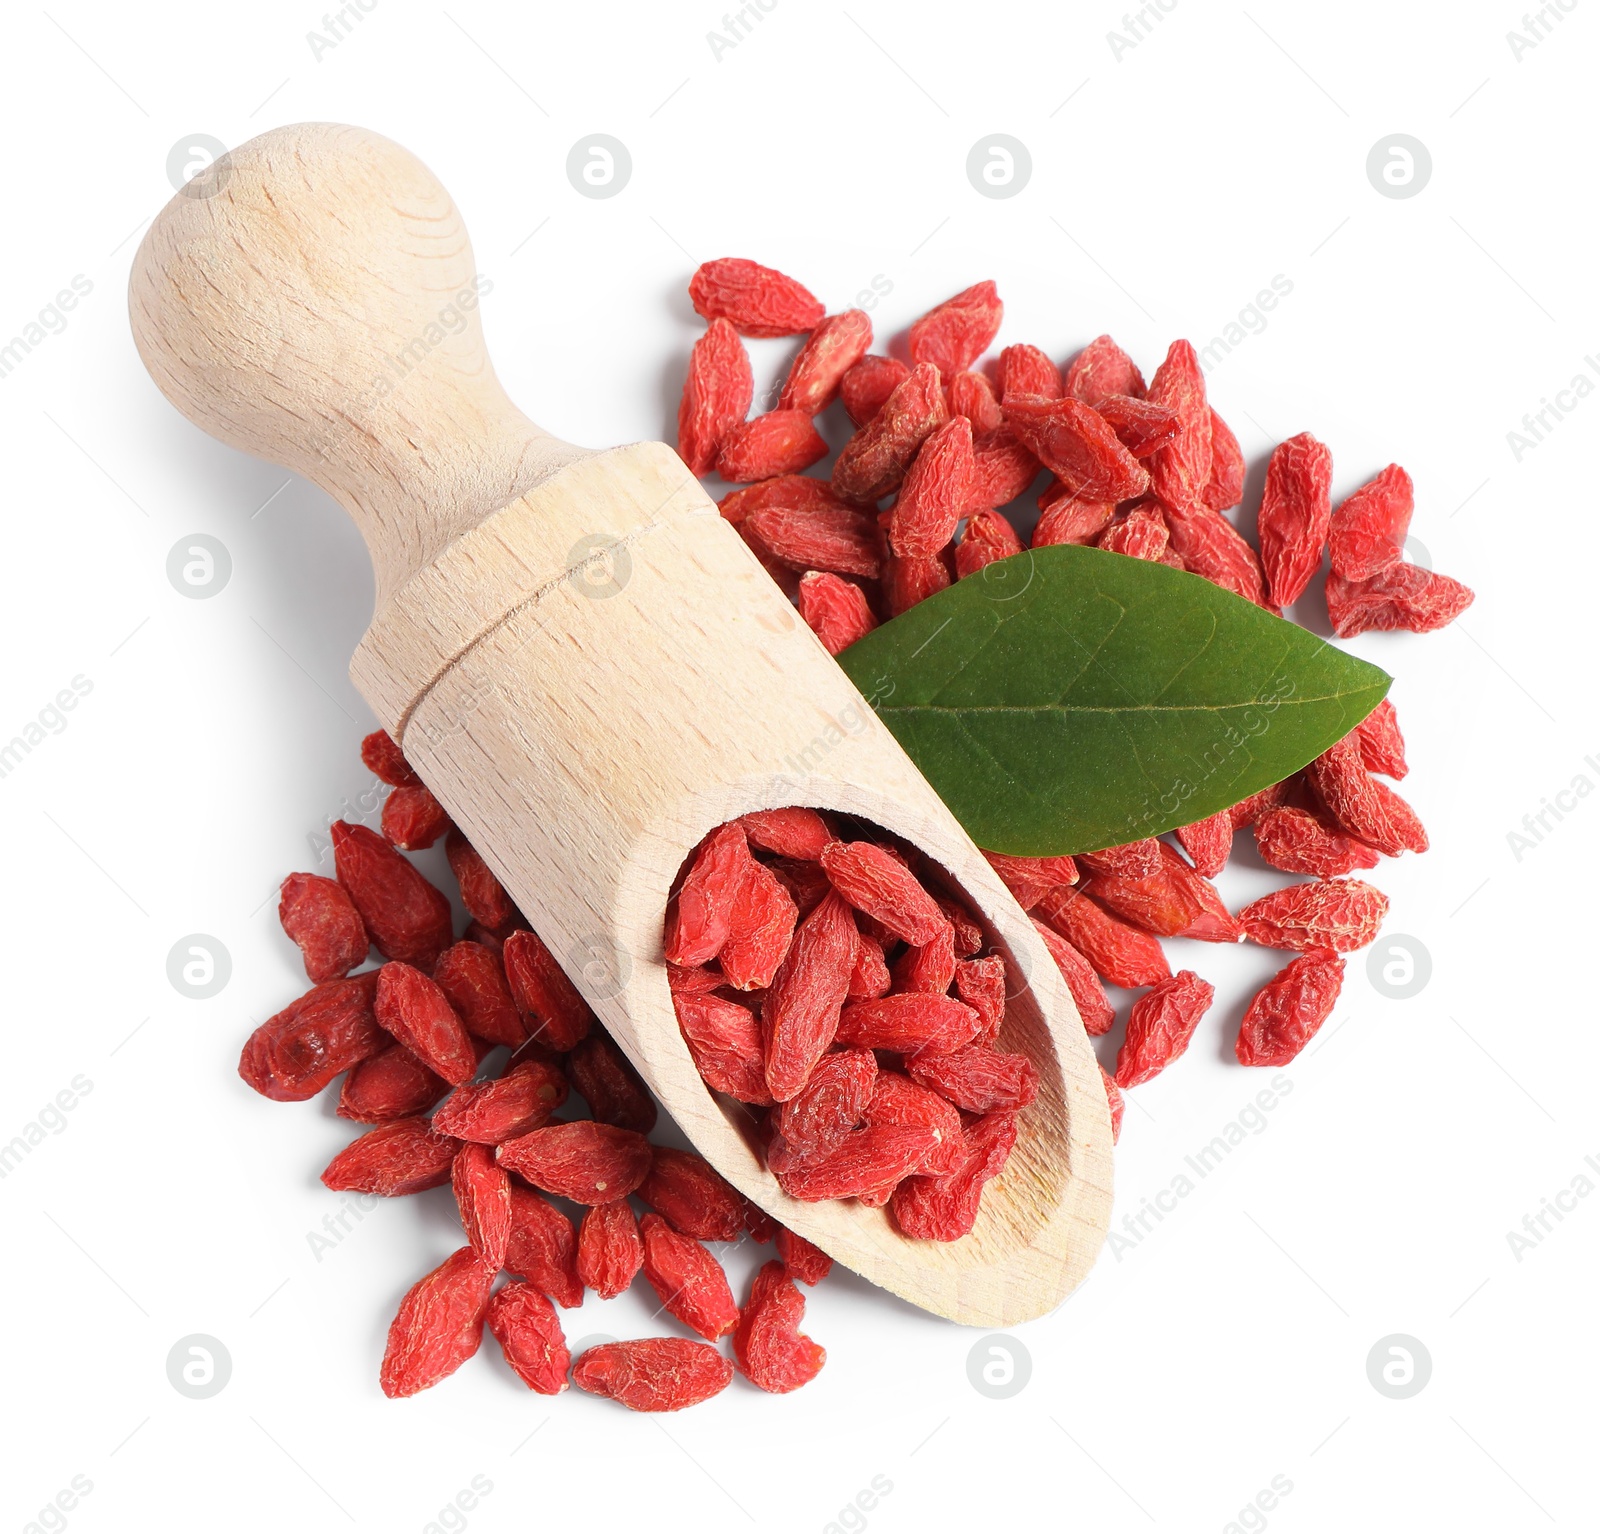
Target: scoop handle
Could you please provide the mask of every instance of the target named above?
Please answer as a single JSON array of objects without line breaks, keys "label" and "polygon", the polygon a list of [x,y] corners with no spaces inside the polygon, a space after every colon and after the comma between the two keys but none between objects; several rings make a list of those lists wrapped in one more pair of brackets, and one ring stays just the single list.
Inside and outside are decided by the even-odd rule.
[{"label": "scoop handle", "polygon": [[273,130],[229,152],[177,194],[152,223],[133,261],[129,307],[135,343],[149,371],[170,402],[211,436],[312,479],[343,505],[362,531],[374,566],[380,611],[390,596],[461,534],[587,452],[548,435],[513,406],[496,377],[484,344],[477,305],[494,283],[477,269],[463,222],[444,187],[417,157],[377,133],[338,124],[302,124]]}]

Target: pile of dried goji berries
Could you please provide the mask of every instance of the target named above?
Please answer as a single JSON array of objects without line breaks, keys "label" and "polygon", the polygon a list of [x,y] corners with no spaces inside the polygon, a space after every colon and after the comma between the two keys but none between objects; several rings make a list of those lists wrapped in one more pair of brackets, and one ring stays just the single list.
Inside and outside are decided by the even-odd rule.
[{"label": "pile of dried goji berries", "polygon": [[[692,302],[709,326],[692,351],[679,414],[679,452],[692,471],[744,485],[723,497],[720,510],[791,596],[828,651],[836,655],[884,620],[1024,547],[1012,520],[1043,473],[1030,545],[1085,544],[1182,568],[1275,612],[1298,600],[1329,555],[1324,593],[1334,633],[1344,638],[1377,628],[1430,632],[1454,619],[1473,599],[1466,586],[1403,559],[1413,504],[1410,476],[1393,464],[1333,508],[1329,449],[1304,433],[1273,450],[1257,515],[1260,553],[1223,513],[1242,501],[1246,466],[1237,440],[1209,402],[1193,346],[1175,341],[1147,386],[1135,362],[1106,335],[1093,340],[1062,371],[1038,346],[1009,345],[982,371],[977,363],[998,335],[1003,309],[993,281],[974,284],[911,325],[904,357],[871,354],[872,322],[859,309],[832,315],[797,281],[749,260],[726,258],[701,265],[689,285]],[[1055,956],[1091,1035],[1109,1031],[1115,1014],[1101,982],[1137,989],[1108,1093],[1120,1129],[1121,1089],[1149,1080],[1184,1052],[1214,993],[1193,971],[1172,974],[1159,938],[1178,936],[1300,952],[1249,1004],[1235,1046],[1241,1064],[1278,1066],[1294,1058],[1333,1010],[1348,953],[1373,941],[1388,908],[1381,891],[1349,874],[1428,843],[1412,808],[1376,775],[1404,776],[1404,743],[1388,701],[1349,735],[1293,777],[1174,834],[1176,847],[1156,838],[1067,858],[990,857]],[[1248,826],[1267,865],[1308,877],[1230,914],[1211,880],[1226,864],[1235,833]],[[805,335],[774,409],[749,420],[754,373],[740,337]],[[803,473],[829,451],[813,420],[838,399],[854,428],[826,479]]]},{"label": "pile of dried goji berries", "polygon": [[[658,1113],[653,1098],[550,953],[386,733],[363,741],[363,761],[390,788],[378,832],[339,821],[332,828],[337,880],[297,872],[283,882],[279,917],[303,955],[311,990],[255,1030],[243,1049],[239,1073],[257,1092],[280,1101],[308,1100],[341,1076],[338,1116],[373,1126],[333,1158],[321,1179],[332,1190],[397,1197],[451,1184],[468,1243],[409,1290],[391,1327],[380,1377],[385,1394],[407,1396],[435,1384],[476,1352],[486,1323],[513,1369],[532,1390],[554,1395],[569,1382],[644,1412],[679,1409],[720,1392],[738,1369],[763,1391],[788,1392],[812,1379],[824,1363],[824,1350],[798,1331],[806,1303],[794,1280],[815,1285],[832,1267],[828,1256],[754,1207],[698,1155],[648,1141]],[[608,1299],[627,1289],[641,1269],[666,1312],[699,1337],[663,1337],[607,1343],[571,1361],[555,1307],[579,1306],[587,1288]],[[707,1243],[738,1239],[777,1243],[741,1308]],[[433,845],[441,836],[470,921],[460,941],[454,937],[450,902],[403,853]],[[554,1118],[574,1092],[587,1104],[589,1118]],[[374,947],[386,963],[354,974]],[[581,1206],[578,1225],[552,1198]],[[713,1345],[730,1336],[733,1363]],[[501,1272],[517,1276],[496,1291]]]},{"label": "pile of dried goji berries", "polygon": [[953,1241],[972,1230],[985,1184],[1001,1173],[1017,1137],[1017,1114],[1038,1095],[1038,1072],[1028,1057],[993,1047],[1004,1021],[1008,988],[1003,958],[984,954],[985,934],[962,903],[930,894],[911,865],[916,854],[877,833],[852,839],[811,809],[791,807],[747,815],[712,832],[692,856],[668,906],[664,946],[680,1029],[705,1082],[715,1090],[757,1111],[751,1135],[785,1193],[807,1202],[852,1197],[868,1207],[888,1206],[897,1229],[911,1238]]}]

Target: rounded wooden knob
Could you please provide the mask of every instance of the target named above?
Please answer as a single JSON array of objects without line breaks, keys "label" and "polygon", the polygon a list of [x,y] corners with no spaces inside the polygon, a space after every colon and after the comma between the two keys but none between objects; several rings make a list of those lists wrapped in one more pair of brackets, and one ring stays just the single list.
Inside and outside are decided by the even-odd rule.
[{"label": "rounded wooden knob", "polygon": [[586,452],[540,431],[504,395],[484,345],[477,305],[493,284],[477,270],[463,222],[445,188],[415,156],[378,134],[344,125],[308,124],[274,130],[240,146],[174,198],[153,222],[132,264],[130,306],[135,341],[146,366],[168,398],[208,434],[305,475],[333,495],[358,522],[374,563],[380,606],[452,540]]}]

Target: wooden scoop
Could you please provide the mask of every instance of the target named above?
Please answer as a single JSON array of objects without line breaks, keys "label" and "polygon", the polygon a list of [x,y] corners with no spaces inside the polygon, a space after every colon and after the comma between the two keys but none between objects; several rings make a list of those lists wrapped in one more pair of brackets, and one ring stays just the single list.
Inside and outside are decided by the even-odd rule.
[{"label": "wooden scoop", "polygon": [[[129,282],[132,328],[142,359],[167,398],[213,437],[301,473],[331,494],[359,524],[376,572],[376,613],[350,667],[356,685],[425,781],[492,868],[690,1141],[743,1194],[848,1267],[926,1309],[967,1324],[1002,1327],[1052,1310],[1087,1273],[1103,1240],[1110,1206],[1110,1121],[1101,1076],[1070,995],[1030,922],[952,816],[674,452],[658,442],[591,451],[553,439],[521,414],[502,391],[484,348],[476,307],[481,285],[463,223],[444,188],[415,157],[381,136],[352,127],[312,124],[274,130],[233,151],[171,201],[143,239]],[[922,849],[976,907],[1015,980],[1000,1044],[1032,1057],[1043,1079],[1004,1174],[986,1188],[976,1229],[952,1244],[905,1240],[882,1209],[788,1199],[747,1142],[748,1113],[715,1097],[700,1079],[676,1024],[662,953],[664,905],[679,865],[710,829],[752,810],[804,804],[866,818]]]}]

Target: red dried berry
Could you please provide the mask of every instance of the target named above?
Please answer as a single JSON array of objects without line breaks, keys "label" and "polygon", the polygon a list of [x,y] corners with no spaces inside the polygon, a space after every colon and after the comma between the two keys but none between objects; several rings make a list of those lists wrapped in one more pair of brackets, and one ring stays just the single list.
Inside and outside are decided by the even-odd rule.
[{"label": "red dried berry", "polygon": [[[937,1143],[920,1169],[931,1175],[942,1175],[956,1171],[964,1164],[966,1149],[961,1117],[957,1109],[940,1095],[893,1071],[880,1070],[863,1118],[867,1126],[918,1126],[936,1131]],[[878,1203],[887,1202],[887,1194]]]},{"label": "red dried berry", "polygon": [[459,885],[464,907],[472,918],[490,928],[500,928],[517,917],[516,909],[509,896],[482,858],[459,829],[452,825],[446,835],[446,857]]},{"label": "red dried berry", "polygon": [[716,464],[717,473],[728,482],[749,483],[786,474],[797,474],[827,455],[827,445],[813,425],[811,417],[801,410],[777,410],[769,412],[732,427],[721,439]]},{"label": "red dried berry", "polygon": [[835,842],[823,851],[821,863],[836,891],[853,907],[879,922],[904,941],[920,945],[930,941],[950,923],[936,901],[926,892],[905,864],[884,848],[869,842]]},{"label": "red dried berry", "polygon": [[1274,891],[1239,911],[1239,920],[1247,938],[1263,946],[1304,951],[1326,948],[1342,953],[1365,947],[1374,939],[1387,913],[1388,900],[1380,891],[1358,879],[1341,879],[1292,886]]},{"label": "red dried berry", "polygon": [[983,374],[969,370],[957,373],[949,379],[947,397],[949,412],[954,419],[964,417],[969,423],[974,436],[994,430],[1002,424],[1003,416],[993,388]]},{"label": "red dried berry", "polygon": [[1038,1095],[1039,1073],[1033,1064],[1025,1055],[1002,1053],[980,1043],[943,1055],[921,1054],[908,1060],[907,1069],[914,1082],[938,1093],[963,1111],[982,1114],[997,1110],[1018,1110],[1031,1104]]},{"label": "red dried berry", "polygon": [[836,493],[848,500],[866,505],[897,489],[924,440],[948,417],[938,368],[922,363],[901,381],[878,412],[844,447],[835,463],[831,482]]},{"label": "red dried berry", "polygon": [[433,1116],[434,1128],[457,1139],[494,1146],[543,1126],[567,1098],[567,1083],[559,1069],[541,1060],[528,1058],[514,1065],[504,1076],[493,1080],[469,1082],[457,1088],[438,1108]]},{"label": "red dried berry", "polygon": [[447,1084],[406,1047],[397,1044],[356,1065],[344,1079],[336,1112],[339,1117],[363,1123],[375,1124],[423,1113],[450,1089]]},{"label": "red dried berry", "polygon": [[833,1259],[807,1239],[783,1226],[777,1226],[775,1234],[776,1250],[786,1276],[813,1287],[829,1274],[833,1265]]},{"label": "red dried berry", "polygon": [[909,376],[910,370],[905,363],[891,357],[868,354],[864,356],[846,372],[841,383],[840,393],[848,416],[857,428],[864,427],[878,414],[898,386]]},{"label": "red dried berry", "polygon": [[728,937],[720,952],[719,961],[726,982],[737,990],[764,989],[770,985],[791,944],[798,913],[796,903],[770,869],[750,858],[746,850],[747,867],[731,912]]},{"label": "red dried berry", "polygon": [[1143,377],[1131,358],[1106,334],[1094,340],[1080,352],[1067,369],[1064,382],[1065,392],[1091,406],[1096,406],[1103,399],[1116,393],[1143,399],[1146,393]]},{"label": "red dried berry", "polygon": [[941,995],[947,992],[955,977],[956,963],[953,926],[948,926],[928,944],[909,946],[897,961],[892,971],[892,989],[896,991],[926,993]]},{"label": "red dried berry", "polygon": [[1213,408],[1209,411],[1212,445],[1212,463],[1210,477],[1201,495],[1201,503],[1209,509],[1220,512],[1239,505],[1243,497],[1246,466],[1242,451],[1235,435],[1217,413]]},{"label": "red dried berry", "polygon": [[378,1024],[372,1008],[378,973],[372,972],[318,985],[255,1029],[243,1048],[238,1069],[241,1078],[257,1092],[276,1101],[304,1101],[316,1095],[341,1073],[388,1048],[393,1040]]},{"label": "red dried berry", "polygon": [[1214,997],[1214,987],[1193,972],[1185,970],[1158,984],[1134,1003],[1129,1016],[1125,1037],[1118,1053],[1115,1081],[1124,1090],[1148,1081],[1184,1053],[1195,1030]]},{"label": "red dried berry", "polygon": [[1215,889],[1173,850],[1167,847],[1154,873],[1137,878],[1111,874],[1096,874],[1080,887],[1122,919],[1155,936],[1190,936],[1201,940],[1235,942],[1239,933]]},{"label": "red dried berry", "polygon": [[1197,873],[1209,879],[1219,874],[1227,863],[1231,850],[1234,828],[1230,809],[1224,809],[1198,822],[1177,828],[1175,835],[1192,862]]},{"label": "red dried berry", "polygon": [[764,1055],[768,1089],[775,1100],[784,1102],[804,1086],[817,1060],[832,1043],[855,962],[856,926],[844,901],[837,892],[830,893],[798,927],[789,952],[769,988],[763,1008]]},{"label": "red dried berry", "polygon": [[1186,569],[1262,607],[1268,606],[1264,575],[1255,552],[1233,526],[1218,513],[1197,502],[1185,511],[1164,503],[1170,546]]},{"label": "red dried berry", "polygon": [[1079,875],[1074,859],[1067,855],[1039,858],[1020,857],[985,851],[983,855],[1024,910],[1031,910],[1050,890],[1071,887],[1077,883]]},{"label": "red dried berry", "polygon": [[1144,495],[1151,482],[1144,466],[1123,446],[1109,424],[1093,409],[1071,396],[1052,401],[1021,396],[1003,401],[1004,418],[1023,445],[1071,491],[1089,500],[1122,501]]},{"label": "red dried berry", "polygon": [[884,944],[868,934],[858,932],[855,964],[846,993],[850,999],[874,998],[887,994],[891,988],[892,978],[886,961]]},{"label": "red dried berry", "polygon": [[1007,982],[1004,960],[996,956],[963,960],[956,965],[954,981],[958,999],[973,1009],[979,1016],[980,1027],[974,1043],[991,1044],[997,1036],[1004,1020],[1007,995]]},{"label": "red dried berry", "polygon": [[908,1178],[896,1188],[889,1204],[899,1231],[911,1239],[954,1241],[969,1233],[975,1223],[984,1186],[1002,1171],[1018,1136],[1015,1113],[997,1112],[981,1117],[965,1131],[962,1162],[956,1170],[942,1176],[919,1175]]},{"label": "red dried berry", "polygon": [[802,617],[831,655],[836,656],[873,630],[877,625],[862,588],[829,572],[812,571],[803,575],[799,584],[798,605]]},{"label": "red dried berry", "polygon": [[700,1156],[670,1147],[655,1146],[649,1172],[636,1191],[639,1197],[679,1232],[698,1240],[735,1241],[743,1229],[748,1209],[744,1197]]},{"label": "red dried berry", "polygon": [[828,1053],[818,1062],[804,1088],[796,1096],[782,1104],[776,1120],[777,1135],[768,1147],[767,1161],[776,1171],[801,1161],[831,1154],[861,1122],[876,1083],[877,1063],[870,1050],[845,1049]]},{"label": "red dried berry", "polygon": [[413,1395],[451,1374],[478,1350],[495,1272],[470,1246],[460,1249],[408,1291],[389,1330],[380,1376],[382,1392],[391,1399]]},{"label": "red dried berry", "polygon": [[922,1169],[938,1150],[942,1136],[940,1129],[926,1125],[878,1123],[853,1131],[828,1155],[795,1163],[776,1173],[779,1184],[790,1197],[809,1202],[856,1196],[897,1184],[904,1178]]},{"label": "red dried berry", "polygon": [[464,940],[446,949],[434,966],[433,978],[461,1019],[469,1035],[495,1045],[518,1048],[527,1040],[527,1031],[510,992],[501,963],[493,950],[479,943]]},{"label": "red dried berry", "polygon": [[1342,985],[1346,962],[1330,951],[1317,948],[1292,961],[1252,998],[1241,1024],[1234,1049],[1240,1065],[1285,1066],[1297,1056],[1331,1014]]},{"label": "red dried berry", "polygon": [[980,510],[970,514],[966,529],[955,551],[955,564],[958,578],[964,578],[977,573],[996,561],[1007,558],[1022,551],[1021,542],[1009,520],[996,511]]},{"label": "red dried berry", "polygon": [[700,1074],[710,1088],[753,1105],[769,1105],[773,1099],[767,1085],[760,1024],[748,1008],[711,994],[692,994],[679,991],[674,994],[674,1005],[681,1033]]},{"label": "red dried berry", "polygon": [[502,1164],[535,1187],[582,1204],[609,1202],[631,1194],[650,1172],[651,1146],[641,1133],[583,1119],[546,1126],[500,1144],[498,1154]]},{"label": "red dried berry", "polygon": [[528,1029],[531,1037],[558,1051],[571,1050],[589,1031],[594,1020],[592,1011],[540,938],[531,931],[518,931],[508,936],[501,954],[511,995],[518,1009],[532,1020]]},{"label": "red dried berry", "polygon": [[419,1116],[382,1123],[349,1144],[332,1159],[321,1175],[322,1183],[332,1191],[365,1193],[380,1196],[402,1196],[436,1187],[448,1181],[459,1142],[433,1130],[427,1120]]},{"label": "red dried berry", "polygon": [[385,957],[428,969],[452,940],[450,902],[402,854],[369,828],[336,820],[330,829],[339,883],[347,890],[376,949]]},{"label": "red dried berry", "polygon": [[452,1086],[472,1079],[478,1058],[464,1026],[442,989],[422,971],[401,962],[390,962],[379,971],[373,1009],[378,1023]]},{"label": "red dried berry", "polygon": [[1404,851],[1423,852],[1429,847],[1426,831],[1410,805],[1397,792],[1368,773],[1362,761],[1359,743],[1353,731],[1309,764],[1305,773],[1316,793],[1340,827],[1351,836],[1392,857]]},{"label": "red dried berry", "polygon": [[573,1365],[572,1379],[582,1390],[618,1401],[629,1409],[644,1412],[671,1411],[694,1405],[721,1392],[732,1380],[734,1368],[711,1344],[680,1338],[652,1338],[605,1344],[587,1350]]},{"label": "red dried berry", "polygon": [[1137,879],[1156,874],[1162,868],[1161,845],[1158,838],[1148,837],[1135,842],[1078,854],[1077,861],[1088,874],[1099,876],[1112,876]]},{"label": "red dried berry", "polygon": [[728,493],[718,504],[722,517],[735,526],[742,526],[752,511],[770,508],[793,509],[836,509],[843,504],[835,497],[826,481],[802,474],[787,474],[773,477]]},{"label": "red dried berry", "polygon": [[904,1054],[949,1052],[973,1041],[982,1023],[976,1010],[948,996],[919,993],[909,993],[852,1003],[843,1010],[838,1027],[838,1042],[866,1049],[882,1049]]},{"label": "red dried berry", "polygon": [[768,1262],[755,1274],[749,1299],[739,1317],[731,1345],[740,1370],[760,1389],[773,1393],[785,1393],[801,1387],[815,1377],[825,1363],[826,1351],[797,1330],[805,1312],[805,1299],[791,1280],[783,1262]]},{"label": "red dried berry", "polygon": [[511,1220],[511,1196],[509,1176],[496,1162],[492,1148],[485,1144],[463,1144],[456,1153],[452,1167],[451,1182],[464,1229],[472,1247],[496,1273],[503,1265]]},{"label": "red dried berry", "polygon": [[1231,822],[1235,831],[1253,826],[1267,812],[1285,802],[1292,782],[1298,782],[1297,777],[1270,786],[1255,793],[1232,807],[1229,812]]},{"label": "red dried berry", "polygon": [[1118,1142],[1125,1109],[1125,1100],[1121,1091],[1112,1077],[1101,1067],[1101,1073],[1110,1111],[1114,1145]]},{"label": "red dried berry", "polygon": [[692,473],[700,477],[712,471],[722,439],[745,419],[754,396],[753,375],[749,358],[733,326],[726,319],[715,319],[692,349],[678,415],[678,452]]},{"label": "red dried berry", "polygon": [[873,335],[870,317],[863,310],[852,309],[824,318],[813,330],[791,366],[779,398],[779,409],[799,411],[809,416],[819,415],[838,394],[843,377],[868,352]]},{"label": "red dried berry", "polygon": [[557,1315],[549,1300],[533,1285],[513,1282],[503,1287],[491,1299],[486,1311],[486,1324],[499,1343],[508,1364],[529,1388],[541,1394],[556,1395],[568,1388],[567,1373],[571,1359]]},{"label": "red dried berry", "polygon": [[1150,488],[1168,506],[1181,513],[1203,507],[1202,494],[1210,480],[1212,463],[1211,420],[1205,392],[1204,375],[1192,345],[1187,340],[1174,341],[1150,383],[1148,399],[1175,412],[1180,425],[1176,436],[1152,456],[1150,464]]},{"label": "red dried berry", "polygon": [[594,1206],[585,1213],[579,1229],[576,1262],[577,1273],[582,1283],[606,1300],[612,1298],[628,1289],[643,1263],[643,1246],[636,1218],[626,1198]]},{"label": "red dried berry", "polygon": [[1025,494],[1039,474],[1041,467],[1039,461],[1010,426],[1004,424],[974,439],[975,488],[972,505],[977,509],[992,509],[1006,505]]},{"label": "red dried berry", "polygon": [[1319,567],[1329,533],[1332,460],[1329,449],[1309,433],[1302,433],[1278,445],[1270,456],[1258,520],[1258,533],[1271,602],[1276,607],[1286,607],[1298,599]]},{"label": "red dried berry", "polygon": [[667,1312],[711,1342],[733,1331],[739,1320],[738,1308],[720,1264],[698,1241],[675,1231],[658,1215],[647,1213],[639,1223],[643,1244],[643,1271]]},{"label": "red dried berry", "polygon": [[838,504],[817,503],[800,506],[763,506],[748,514],[741,529],[758,553],[763,552],[781,563],[799,571],[817,570],[875,580],[883,563],[873,521],[861,512]]},{"label": "red dried berry", "polygon": [[399,746],[387,732],[381,729],[366,736],[361,742],[360,753],[364,765],[385,784],[397,788],[417,786],[420,780],[405,758]]},{"label": "red dried berry", "polygon": [[1356,728],[1354,733],[1363,765],[1371,772],[1380,773],[1395,779],[1404,779],[1409,769],[1406,761],[1404,739],[1399,727],[1395,708],[1391,700],[1385,698]]},{"label": "red dried berry", "polygon": [[1268,865],[1286,872],[1311,875],[1326,879],[1377,866],[1378,855],[1375,850],[1327,826],[1316,816],[1305,810],[1284,806],[1270,810],[1258,820],[1254,829],[1258,853]]},{"label": "red dried berry", "polygon": [[821,816],[814,810],[802,807],[784,807],[777,809],[753,812],[742,817],[739,823],[744,827],[750,844],[787,858],[818,860],[824,848],[836,839]]},{"label": "red dried berry", "polygon": [[1041,515],[1032,535],[1031,547],[1042,547],[1069,544],[1090,544],[1110,525],[1115,513],[1115,503],[1085,498],[1070,490],[1058,480],[1039,497]]},{"label": "red dried berry", "polygon": [[452,826],[448,814],[426,787],[418,785],[393,790],[384,803],[381,819],[383,836],[395,846],[408,851],[422,850],[432,846]]},{"label": "red dried berry", "polygon": [[998,331],[1003,315],[1003,306],[992,281],[983,281],[968,288],[926,313],[912,325],[909,336],[909,349],[913,364],[932,364],[944,375],[949,376],[967,369],[990,345]]},{"label": "red dried berry", "polygon": [[541,1195],[514,1182],[511,1186],[512,1215],[504,1266],[507,1271],[519,1275],[563,1308],[574,1308],[582,1304],[583,1286],[575,1271],[577,1237],[570,1219]]},{"label": "red dried berry", "polygon": [[1113,984],[1131,988],[1155,984],[1170,977],[1170,968],[1156,938],[1120,920],[1075,890],[1052,893],[1037,907],[1037,915],[1064,937],[1085,957],[1098,975]]},{"label": "red dried berry", "polygon": [[367,958],[369,940],[360,916],[343,887],[330,878],[295,872],[282,881],[278,916],[285,932],[301,951],[307,977],[316,984],[342,978]]},{"label": "red dried berry", "polygon": [[975,492],[972,422],[958,415],[940,425],[925,439],[906,474],[894,506],[889,528],[890,547],[898,556],[915,558],[935,555],[949,543]]},{"label": "red dried berry", "polygon": [[1112,428],[1120,442],[1137,458],[1146,458],[1177,436],[1180,424],[1176,411],[1150,400],[1145,400],[1126,395],[1112,395],[1103,399],[1094,408]]},{"label": "red dried berry", "polygon": [[890,616],[894,617],[949,586],[953,581],[951,565],[943,555],[919,559],[903,559],[891,554],[884,565],[884,597]]},{"label": "red dried berry", "polygon": [[1401,561],[1413,510],[1413,486],[1409,475],[1399,465],[1389,464],[1380,474],[1347,497],[1332,515],[1329,544],[1331,569],[1344,581],[1363,582],[1383,573]]},{"label": "red dried berry", "polygon": [[1336,636],[1346,639],[1368,631],[1406,631],[1425,634],[1446,626],[1470,606],[1476,594],[1461,582],[1403,561],[1365,582],[1348,582],[1330,570],[1324,589],[1330,618]]},{"label": "red dried berry", "polygon": [[594,1120],[646,1134],[654,1127],[657,1117],[657,1103],[619,1047],[603,1032],[592,1032],[572,1049],[566,1060],[567,1075],[572,1085],[584,1098]]},{"label": "red dried berry", "polygon": [[1100,548],[1130,557],[1153,561],[1161,561],[1168,546],[1168,531],[1164,518],[1157,512],[1147,508],[1138,508],[1114,522],[1101,534],[1096,544]]},{"label": "red dried berry", "polygon": [[701,264],[691,278],[688,289],[695,311],[707,320],[726,319],[743,335],[754,338],[772,338],[811,331],[825,316],[822,304],[799,282],[774,269],[743,258],[721,258]]},{"label": "red dried berry", "polygon": [[1069,940],[1035,917],[1034,925],[1071,992],[1086,1033],[1091,1036],[1103,1035],[1110,1030],[1115,1018],[1115,1013],[1092,965]]},{"label": "red dried berry", "polygon": [[1005,347],[999,356],[998,371],[1000,394],[1032,395],[1047,399],[1058,399],[1065,391],[1062,374],[1050,358],[1040,348],[1027,344],[1019,344]]}]

